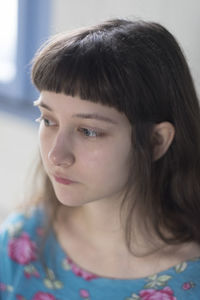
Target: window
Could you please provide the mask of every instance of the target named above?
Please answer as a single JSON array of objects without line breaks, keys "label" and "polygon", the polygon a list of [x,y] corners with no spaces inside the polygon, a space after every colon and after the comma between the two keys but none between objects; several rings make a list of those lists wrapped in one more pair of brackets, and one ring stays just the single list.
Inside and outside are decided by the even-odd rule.
[{"label": "window", "polygon": [[1,9],[0,10],[0,29],[1,27],[0,34],[0,81],[5,82],[13,80],[16,75],[16,53],[17,31],[17,20],[18,0],[11,0],[9,1],[1,1],[0,4]]},{"label": "window", "polygon": [[10,0],[8,1],[0,0],[0,101],[5,98],[7,102],[24,103],[31,103],[37,95],[36,89],[32,86],[30,78],[30,64],[35,52],[42,43],[48,38],[49,32],[50,15],[51,7],[51,0]]}]

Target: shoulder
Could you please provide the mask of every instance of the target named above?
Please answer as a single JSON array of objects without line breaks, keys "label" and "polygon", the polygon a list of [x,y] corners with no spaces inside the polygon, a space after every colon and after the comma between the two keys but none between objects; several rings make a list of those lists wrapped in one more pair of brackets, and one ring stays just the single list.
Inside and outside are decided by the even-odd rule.
[{"label": "shoulder", "polygon": [[0,277],[5,277],[15,273],[20,266],[25,265],[36,259],[37,246],[44,221],[44,212],[40,209],[33,209],[28,213],[19,213],[19,212],[11,214],[0,227],[0,257],[1,261],[0,266]]},{"label": "shoulder", "polygon": [[26,233],[34,237],[34,234],[36,234],[40,227],[44,225],[45,214],[42,208],[32,208],[31,210],[25,213],[26,212],[15,212],[9,215],[5,221],[0,225],[0,241],[2,246],[3,241],[8,240],[11,238],[18,236],[22,233]]}]

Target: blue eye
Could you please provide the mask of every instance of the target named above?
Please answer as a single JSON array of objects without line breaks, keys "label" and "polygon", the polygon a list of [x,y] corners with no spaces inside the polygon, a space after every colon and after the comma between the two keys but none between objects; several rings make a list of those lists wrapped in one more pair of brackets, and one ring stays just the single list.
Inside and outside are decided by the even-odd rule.
[{"label": "blue eye", "polygon": [[104,134],[101,132],[93,129],[83,128],[79,128],[78,131],[82,133],[84,136],[89,137],[96,137],[101,136]]},{"label": "blue eye", "polygon": [[45,126],[50,126],[51,125],[50,120],[44,118],[43,121]]},{"label": "blue eye", "polygon": [[44,122],[44,125],[47,127],[51,126],[55,126],[56,124],[56,123],[42,116],[39,117],[39,118],[34,121],[41,123],[42,122]]}]

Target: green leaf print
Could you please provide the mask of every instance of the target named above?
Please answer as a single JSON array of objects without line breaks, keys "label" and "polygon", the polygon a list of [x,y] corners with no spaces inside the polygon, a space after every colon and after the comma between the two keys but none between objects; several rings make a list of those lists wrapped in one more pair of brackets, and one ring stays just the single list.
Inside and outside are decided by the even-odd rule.
[{"label": "green leaf print", "polygon": [[158,285],[166,285],[167,283],[172,277],[168,275],[161,275],[163,276],[159,276],[157,280],[158,280]]},{"label": "green leaf print", "polygon": [[52,289],[54,288],[53,283],[52,281],[46,278],[45,280],[44,278],[44,284],[47,288]]},{"label": "green leaf print", "polygon": [[174,268],[176,272],[176,273],[180,273],[184,271],[187,267],[187,263],[186,262],[182,262],[184,263],[181,263],[175,266]]},{"label": "green leaf print", "polygon": [[7,291],[12,292],[13,292],[13,287],[11,285],[7,285],[6,289],[7,287]]},{"label": "green leaf print", "polygon": [[55,289],[59,289],[63,288],[63,283],[62,282],[57,280],[58,281],[55,281],[53,282]]},{"label": "green leaf print", "polygon": [[68,259],[64,259],[62,263],[62,266],[64,270],[71,270],[71,267],[67,260]]},{"label": "green leaf print", "polygon": [[149,277],[148,278],[149,282],[143,287],[146,288],[156,288],[158,287],[167,285],[167,283],[172,277],[168,275],[162,275],[160,276],[154,275]]},{"label": "green leaf print", "polygon": [[29,264],[30,265],[26,265],[24,268],[25,272],[26,272],[31,274],[33,271],[33,266]]},{"label": "green leaf print", "polygon": [[8,232],[10,237],[12,237],[16,236],[20,234],[22,230],[24,222],[20,221],[16,223],[9,226]]},{"label": "green leaf print", "polygon": [[138,295],[134,294],[132,294],[131,297],[124,299],[127,300],[140,300],[141,299]]},{"label": "green leaf print", "polygon": [[25,272],[30,273],[28,274],[33,274],[38,271],[37,270],[32,264],[28,264],[30,265],[26,265],[24,268]]},{"label": "green leaf print", "polygon": [[61,281],[57,280],[54,273],[51,269],[47,268],[46,271],[47,278],[44,279],[44,282],[45,286],[49,288],[50,289],[59,289],[63,288],[63,283]]},{"label": "green leaf print", "polygon": [[61,281],[55,280],[57,281],[52,281],[46,278],[45,280],[44,278],[44,282],[45,286],[49,288],[50,289],[59,289],[63,288],[63,283]]},{"label": "green leaf print", "polygon": [[156,284],[156,283],[152,281],[152,282],[147,283],[144,287],[145,288],[155,288]]},{"label": "green leaf print", "polygon": [[150,281],[155,281],[157,278],[157,274],[154,275],[148,277],[149,282]]},{"label": "green leaf print", "polygon": [[46,270],[46,274],[48,278],[52,281],[55,280],[55,276],[53,271],[51,269],[47,268]]}]

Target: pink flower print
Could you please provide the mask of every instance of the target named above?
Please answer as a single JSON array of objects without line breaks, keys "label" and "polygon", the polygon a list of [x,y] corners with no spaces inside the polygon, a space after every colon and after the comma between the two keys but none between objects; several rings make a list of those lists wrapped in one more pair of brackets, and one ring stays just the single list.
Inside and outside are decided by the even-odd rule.
[{"label": "pink flower print", "polygon": [[6,289],[6,285],[5,284],[0,282],[0,291],[5,291]]},{"label": "pink flower print", "polygon": [[84,289],[81,289],[80,292],[80,296],[85,299],[88,299],[90,296],[88,291]]},{"label": "pink flower print", "polygon": [[31,273],[24,271],[24,274],[27,279],[31,278],[31,276],[33,276],[37,278],[41,277],[40,276],[40,274],[36,271],[35,271]]},{"label": "pink flower print", "polygon": [[185,282],[182,286],[182,287],[184,290],[188,290],[194,287],[196,285],[192,282]]},{"label": "pink flower print", "polygon": [[36,244],[30,240],[30,238],[28,234],[26,233],[22,233],[19,237],[15,238],[12,238],[9,243],[8,248],[9,256],[15,261],[20,264],[27,264],[31,262],[32,261],[36,260],[37,256],[36,255]]},{"label": "pink flower print", "polygon": [[176,297],[174,297],[174,294],[170,287],[166,287],[161,290],[149,289],[140,291],[139,295],[141,300],[176,300]]},{"label": "pink flower print", "polygon": [[89,281],[93,279],[95,279],[99,277],[96,275],[86,271],[77,266],[75,263],[73,263],[71,259],[67,258],[67,261],[70,266],[73,273],[77,276],[81,277],[86,280]]},{"label": "pink flower print", "polygon": [[16,295],[16,299],[19,300],[25,300],[25,298],[21,295]]},{"label": "pink flower print", "polygon": [[24,272],[25,277],[28,279],[30,279],[31,278],[31,274],[27,272]]},{"label": "pink flower print", "polygon": [[56,298],[51,294],[49,293],[40,292],[36,293],[32,299],[33,300],[56,300]]}]

